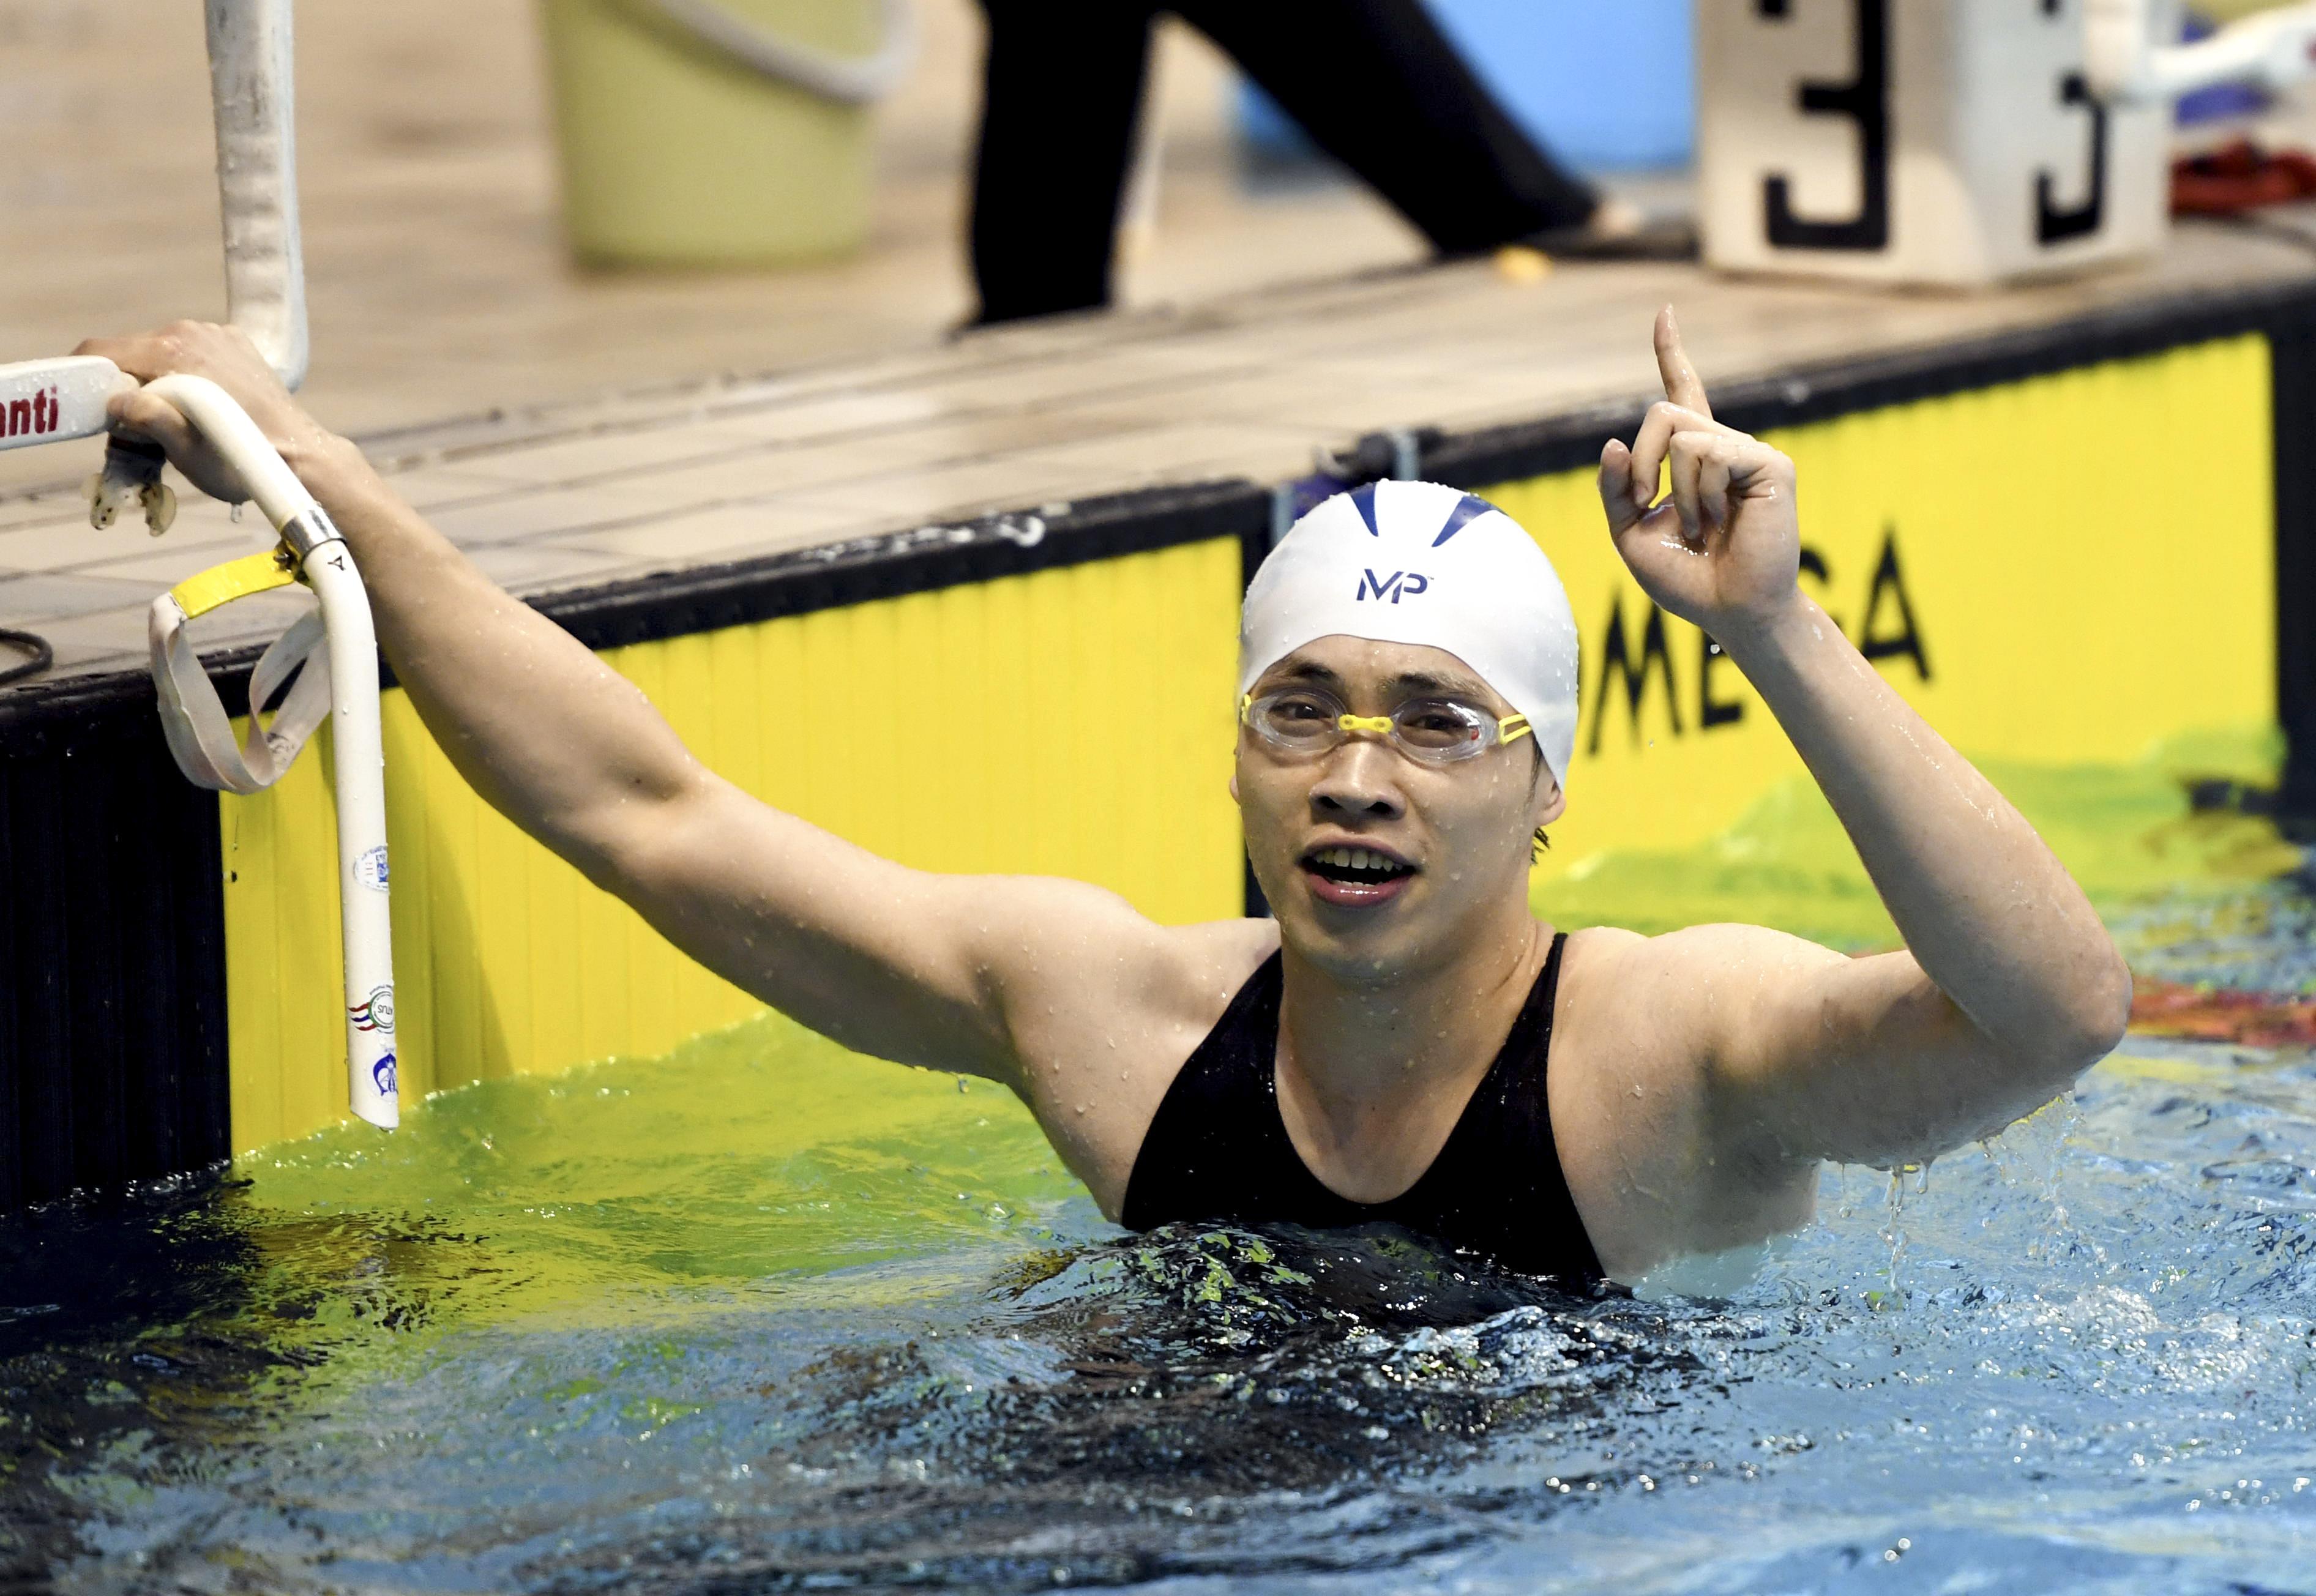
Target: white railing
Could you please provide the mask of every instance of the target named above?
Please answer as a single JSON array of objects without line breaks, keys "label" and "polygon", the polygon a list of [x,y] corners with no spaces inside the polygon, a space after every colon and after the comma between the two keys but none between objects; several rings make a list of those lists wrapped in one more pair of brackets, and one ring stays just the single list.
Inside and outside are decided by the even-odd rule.
[{"label": "white railing", "polygon": [[[281,539],[274,550],[191,577],[155,601],[147,621],[152,665],[169,745],[188,779],[217,790],[254,793],[278,780],[325,712],[332,724],[350,1104],[357,1117],[385,1128],[399,1122],[377,643],[364,587],[343,539],[246,414],[220,387],[198,377],[174,374],[147,384],[147,391],[175,406],[229,464]],[[292,388],[304,379],[308,348],[295,177],[291,0],[206,0],[228,315]],[[103,434],[111,398],[138,385],[107,360],[63,356],[0,366],[0,450]],[[252,676],[249,738],[239,743],[183,629],[193,616],[294,579],[315,591],[320,609],[267,649]],[[175,502],[151,448],[114,439],[89,487],[93,525],[108,526],[124,508],[140,507],[156,536],[172,522]],[[266,720],[275,689],[296,680]]]}]

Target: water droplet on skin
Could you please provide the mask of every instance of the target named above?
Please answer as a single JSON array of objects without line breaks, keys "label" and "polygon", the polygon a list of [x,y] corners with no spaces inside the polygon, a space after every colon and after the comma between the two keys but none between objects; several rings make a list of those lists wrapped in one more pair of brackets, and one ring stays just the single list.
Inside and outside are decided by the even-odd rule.
[{"label": "water droplet on skin", "polygon": [[1074,1106],[1074,1114],[1081,1116],[1084,1115],[1087,1111],[1088,1105],[1082,1103]]}]

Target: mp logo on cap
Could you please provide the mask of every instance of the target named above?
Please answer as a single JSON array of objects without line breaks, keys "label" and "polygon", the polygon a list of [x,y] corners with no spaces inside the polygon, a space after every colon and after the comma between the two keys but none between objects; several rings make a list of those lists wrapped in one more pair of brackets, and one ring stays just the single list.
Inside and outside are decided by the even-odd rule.
[{"label": "mp logo on cap", "polygon": [[1364,601],[1371,596],[1378,600],[1387,598],[1395,605],[1403,597],[1419,595],[1429,589],[1429,578],[1419,573],[1396,571],[1380,581],[1371,568],[1362,572],[1363,578],[1355,595],[1355,601]]}]

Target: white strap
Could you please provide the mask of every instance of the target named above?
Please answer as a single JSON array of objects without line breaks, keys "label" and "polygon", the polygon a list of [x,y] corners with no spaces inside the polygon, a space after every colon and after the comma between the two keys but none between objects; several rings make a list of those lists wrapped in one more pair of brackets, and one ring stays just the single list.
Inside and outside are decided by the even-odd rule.
[{"label": "white strap", "polygon": [[881,10],[883,41],[877,53],[861,58],[839,56],[790,41],[728,12],[718,0],[645,0],[652,11],[692,39],[757,74],[840,103],[867,104],[887,96],[898,85],[913,63],[915,50],[914,20],[910,0],[883,0]]},{"label": "white strap", "polygon": [[[250,684],[250,736],[246,745],[237,744],[223,706],[184,629],[188,617],[174,594],[165,593],[154,602],[148,618],[148,642],[165,734],[181,771],[199,787],[247,795],[262,790],[278,781],[331,709],[330,673],[322,617],[317,611],[303,616],[265,651],[254,669]],[[300,666],[303,670],[268,722],[261,709]]]}]

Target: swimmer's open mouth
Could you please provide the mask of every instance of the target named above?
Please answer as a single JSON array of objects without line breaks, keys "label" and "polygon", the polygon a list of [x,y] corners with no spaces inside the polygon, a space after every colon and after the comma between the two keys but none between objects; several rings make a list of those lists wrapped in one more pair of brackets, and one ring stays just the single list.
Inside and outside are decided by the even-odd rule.
[{"label": "swimmer's open mouth", "polygon": [[1416,868],[1382,851],[1371,848],[1338,846],[1314,850],[1305,855],[1301,861],[1305,869],[1325,879],[1350,886],[1379,886],[1415,874]]}]

